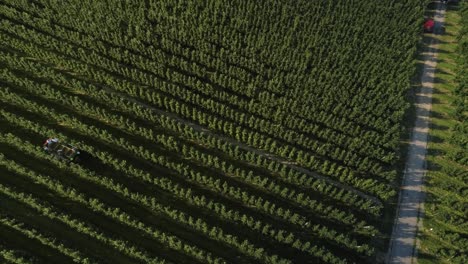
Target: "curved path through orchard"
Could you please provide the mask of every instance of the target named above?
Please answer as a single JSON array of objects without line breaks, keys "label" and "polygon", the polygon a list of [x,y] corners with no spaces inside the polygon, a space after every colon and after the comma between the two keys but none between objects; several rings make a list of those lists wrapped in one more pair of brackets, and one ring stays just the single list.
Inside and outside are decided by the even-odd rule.
[{"label": "curved path through orchard", "polygon": [[118,95],[128,101],[150,110],[160,115],[164,115],[173,119],[192,128],[196,131],[205,133],[210,135],[223,141],[236,146],[244,150],[254,153],[267,159],[275,161],[285,165],[295,170],[327,183],[340,189],[343,189],[352,193],[364,199],[369,200],[374,204],[372,205],[382,206],[383,204],[378,198],[365,193],[351,186],[346,185],[340,182],[307,169],[303,167],[296,165],[295,162],[288,160],[284,158],[268,152],[264,150],[252,147],[231,137],[225,136],[212,131],[201,125],[183,118],[174,113],[166,112],[141,101],[127,94],[115,90],[109,87],[100,85],[102,91],[112,94]]},{"label": "curved path through orchard", "polygon": [[[399,201],[387,258],[387,263],[413,263],[416,256],[416,237],[418,229],[418,223],[424,201],[423,182],[423,177],[425,173],[425,160],[426,156],[430,114],[432,103],[432,95],[434,83],[434,76],[437,64],[438,44],[438,39],[430,37],[430,42],[426,47],[423,54],[424,58],[424,67],[421,79],[421,89],[416,95],[416,118],[409,145],[405,171],[399,197]],[[434,17],[435,23],[434,34],[439,34],[442,32],[445,15],[445,6],[438,3]]]},{"label": "curved path through orchard", "polygon": [[267,159],[276,161],[289,167],[292,169],[300,172],[327,183],[340,189],[346,190],[362,198],[372,201],[374,205],[382,206],[383,204],[379,199],[373,196],[367,194],[357,189],[307,169],[297,165],[293,162],[281,157],[268,152],[264,150],[252,147],[233,138],[219,134],[210,130],[203,126],[183,118],[175,114],[161,110],[124,93],[116,91],[108,87],[102,86],[103,91],[118,95],[128,101],[150,110],[158,114],[167,116],[175,120],[192,128],[196,131],[205,133],[236,146],[246,151],[252,152]]}]

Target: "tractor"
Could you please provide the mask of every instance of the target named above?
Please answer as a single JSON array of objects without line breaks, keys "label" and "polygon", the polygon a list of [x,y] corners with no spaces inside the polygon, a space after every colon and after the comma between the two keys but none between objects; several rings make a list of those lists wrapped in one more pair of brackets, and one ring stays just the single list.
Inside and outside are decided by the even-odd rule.
[{"label": "tractor", "polygon": [[58,139],[56,138],[49,138],[44,142],[43,147],[44,151],[56,157],[60,160],[64,161],[67,163],[73,162],[74,163],[79,163],[81,159],[80,158],[80,150],[77,148],[69,144],[65,143],[60,143]]}]

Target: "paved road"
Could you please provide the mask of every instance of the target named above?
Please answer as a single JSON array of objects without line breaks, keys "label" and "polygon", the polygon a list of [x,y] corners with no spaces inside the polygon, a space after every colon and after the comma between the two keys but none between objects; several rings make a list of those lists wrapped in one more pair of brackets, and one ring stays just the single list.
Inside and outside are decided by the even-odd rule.
[{"label": "paved road", "polygon": [[[409,147],[405,173],[399,197],[399,202],[388,254],[387,263],[408,263],[417,262],[412,258],[415,254],[415,244],[418,225],[418,218],[424,201],[423,182],[423,177],[425,173],[425,158],[427,150],[427,143],[429,127],[429,120],[432,101],[432,94],[434,82],[434,75],[437,62],[437,52],[438,42],[435,38],[431,38],[430,44],[426,49],[424,53],[424,67],[421,82],[422,86],[421,91],[416,94],[416,119]],[[442,4],[438,4],[435,16],[435,34],[442,32],[445,13],[445,8]]]}]

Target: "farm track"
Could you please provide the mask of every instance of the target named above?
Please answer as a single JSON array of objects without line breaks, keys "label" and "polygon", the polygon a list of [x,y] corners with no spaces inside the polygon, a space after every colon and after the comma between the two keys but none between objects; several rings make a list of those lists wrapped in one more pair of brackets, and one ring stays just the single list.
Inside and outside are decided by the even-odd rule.
[{"label": "farm track", "polygon": [[[426,170],[426,157],[431,108],[432,104],[432,95],[434,84],[434,77],[437,63],[438,47],[438,42],[437,38],[431,38],[431,41],[424,52],[424,67],[421,79],[421,89],[416,95],[416,120],[412,132],[404,174],[399,199],[398,206],[387,259],[387,263],[414,263],[413,258],[415,257],[416,235],[418,231],[418,224],[424,201],[423,180]],[[445,8],[442,4],[438,4],[435,16],[435,22],[434,34],[442,34],[445,12]]]},{"label": "farm track", "polygon": [[192,128],[196,131],[205,133],[229,143],[237,146],[242,149],[256,154],[263,157],[280,163],[302,173],[306,174],[319,180],[322,180],[331,185],[351,192],[365,199],[371,200],[377,205],[381,206],[382,202],[375,197],[366,194],[360,191],[333,180],[327,177],[318,174],[304,168],[296,165],[292,162],[278,156],[256,148],[254,148],[244,143],[238,141],[232,138],[220,135],[202,126],[182,118],[175,114],[163,111],[140,101],[126,94],[119,92],[117,92],[107,87],[103,87],[103,90],[109,93],[121,96],[129,101],[152,111],[155,113],[168,116]]}]

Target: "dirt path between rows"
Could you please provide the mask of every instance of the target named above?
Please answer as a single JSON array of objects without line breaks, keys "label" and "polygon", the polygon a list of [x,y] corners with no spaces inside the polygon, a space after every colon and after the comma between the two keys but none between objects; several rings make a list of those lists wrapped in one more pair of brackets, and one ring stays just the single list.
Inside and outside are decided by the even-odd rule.
[{"label": "dirt path between rows", "polygon": [[169,113],[142,102],[122,92],[118,92],[108,87],[102,87],[103,90],[109,93],[116,94],[125,99],[140,106],[150,110],[158,114],[167,116],[175,120],[192,128],[196,131],[205,133],[223,141],[239,147],[240,148],[246,151],[252,152],[267,159],[275,161],[285,165],[295,170],[327,183],[340,189],[343,189],[355,194],[360,197],[372,201],[376,205],[381,206],[382,202],[377,198],[366,194],[356,189],[334,180],[328,177],[318,174],[307,169],[296,165],[293,162],[280,157],[263,150],[252,147],[233,138],[221,135],[193,122],[180,117],[173,113]]},{"label": "dirt path between rows", "polygon": [[[423,182],[423,177],[426,170],[425,165],[431,108],[432,104],[432,95],[434,83],[434,76],[437,64],[438,46],[438,40],[432,37],[429,44],[424,51],[424,67],[421,79],[421,89],[416,95],[416,120],[413,128],[407,156],[406,167],[399,196],[399,201],[387,258],[387,263],[413,263],[415,257],[416,237],[418,229],[418,222],[424,201]],[[435,23],[434,34],[440,34],[443,29],[443,25],[445,17],[445,6],[438,3],[434,17]]]}]

